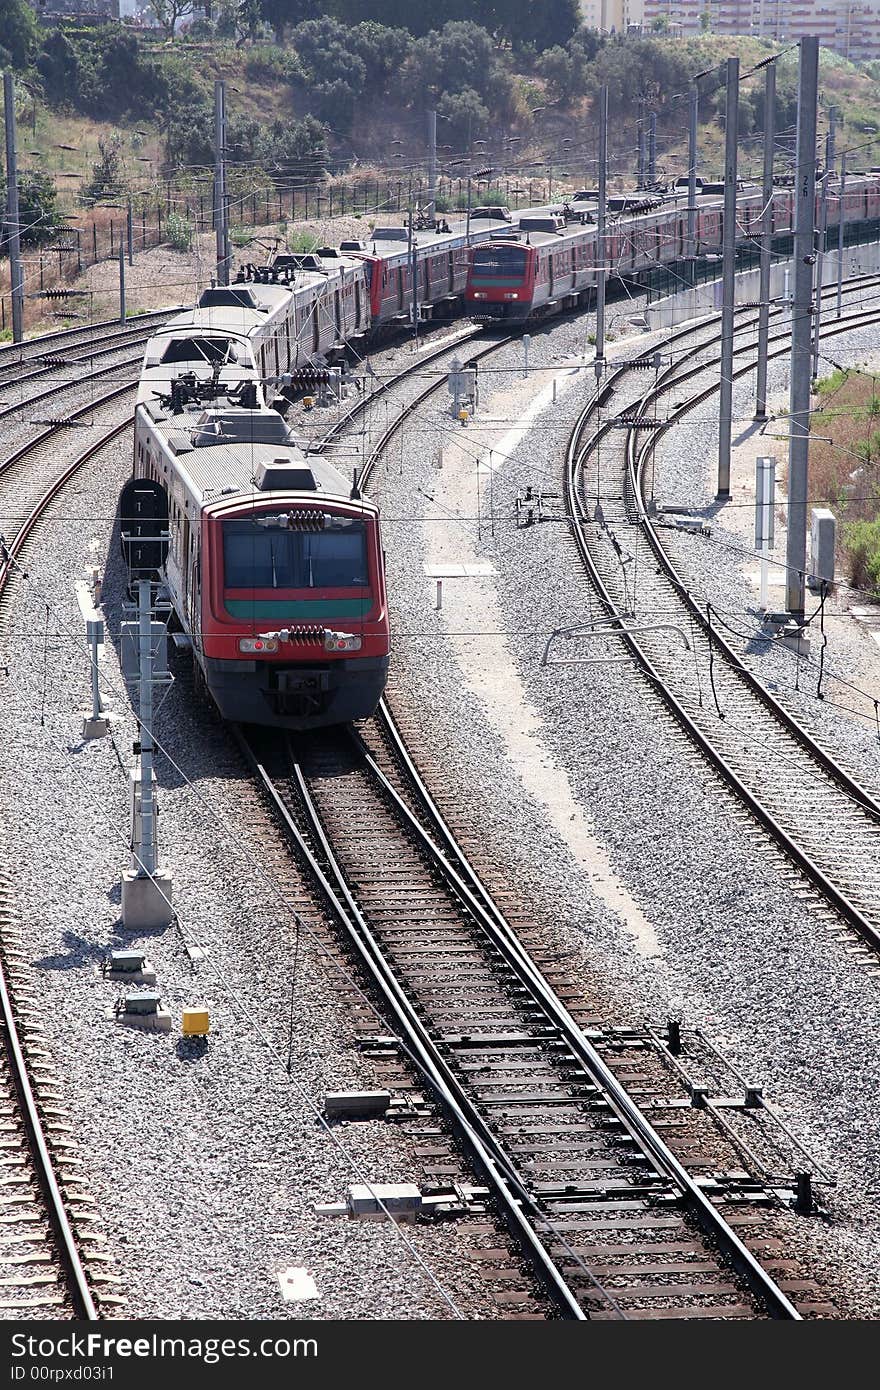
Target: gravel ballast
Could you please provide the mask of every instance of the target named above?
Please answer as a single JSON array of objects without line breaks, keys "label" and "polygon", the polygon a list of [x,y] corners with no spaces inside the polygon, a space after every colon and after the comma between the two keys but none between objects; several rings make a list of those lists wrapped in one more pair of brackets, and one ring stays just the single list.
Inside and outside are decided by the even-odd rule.
[{"label": "gravel ballast", "polygon": [[[135,724],[110,650],[114,741],[80,742],[81,713],[88,705],[88,668],[72,581],[108,554],[104,597],[109,632],[119,631],[122,575],[112,531],[119,485],[128,473],[127,443],[93,465],[57,507],[58,520],[32,549],[1,658],[10,667],[0,721],[0,795],[10,854],[19,872],[19,907],[45,1004],[45,1022],[75,1113],[92,1183],[120,1258],[130,1316],[177,1318],[435,1318],[455,1315],[417,1259],[418,1253],[466,1317],[503,1317],[467,1258],[470,1236],[454,1226],[397,1228],[316,1217],[313,1204],[338,1198],[359,1176],[315,1123],[314,1107],[326,1090],[376,1085],[368,1065],[355,1050],[332,970],[302,932],[297,959],[289,912],[271,892],[271,863],[246,813],[251,792],[225,734],[197,713],[183,668],[158,716],[161,855],[172,872],[180,924],[145,941],[171,1015],[204,1001],[214,1021],[207,1045],[127,1029],[106,1016],[118,992],[96,969],[105,950],[121,944],[118,884],[127,861],[128,769]],[[441,760],[464,807],[477,801],[493,859],[514,872],[525,903],[611,1022],[662,1022],[671,1013],[702,1027],[765,1092],[800,1139],[839,1176],[827,1198],[830,1221],[803,1220],[802,1252],[836,1290],[847,1317],[878,1316],[874,1120],[878,980],[851,963],[811,905],[789,893],[779,857],[765,852],[731,817],[729,804],[627,664],[541,665],[550,630],[585,618],[590,601],[559,520],[517,528],[513,500],[528,485],[557,493],[565,435],[594,381],[591,369],[565,377],[592,324],[582,318],[532,332],[530,357],[537,388],[560,387],[519,439],[510,430],[533,387],[522,379],[522,347],[514,343],[480,369],[482,418],[505,443],[484,474],[463,481],[453,451],[472,438],[448,414],[448,398],[425,407],[370,489],[383,510],[395,639],[390,694],[421,728],[420,755]],[[706,501],[713,443],[686,423],[665,444],[657,483],[665,501]],[[379,1124],[339,1129],[360,1170],[376,1181],[412,1181],[411,1140]],[[718,547],[704,563],[714,602],[733,613],[749,602],[738,553]],[[491,575],[447,583],[439,612],[425,565],[457,551],[495,567]],[[877,779],[877,744],[830,708],[820,711],[840,739]],[[277,1275],[290,1265],[310,1269],[321,1297],[311,1304],[284,1304]],[[833,658],[849,671],[864,650],[856,630]],[[193,966],[183,939],[206,946],[207,961]]]}]

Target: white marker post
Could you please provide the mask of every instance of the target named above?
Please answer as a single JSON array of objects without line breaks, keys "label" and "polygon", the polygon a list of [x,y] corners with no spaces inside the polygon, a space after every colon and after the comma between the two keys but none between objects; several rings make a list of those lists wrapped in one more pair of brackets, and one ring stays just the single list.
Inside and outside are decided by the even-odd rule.
[{"label": "white marker post", "polygon": [[770,457],[757,457],[756,465],[755,549],[760,553],[760,606],[766,612],[768,608],[767,590],[768,586],[768,556],[773,547],[774,540],[775,477],[776,461]]}]

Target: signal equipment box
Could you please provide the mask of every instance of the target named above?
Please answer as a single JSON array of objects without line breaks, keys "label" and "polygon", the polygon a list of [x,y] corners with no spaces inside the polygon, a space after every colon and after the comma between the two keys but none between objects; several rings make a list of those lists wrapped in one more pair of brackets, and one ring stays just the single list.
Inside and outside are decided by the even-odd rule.
[{"label": "signal equipment box", "polygon": [[821,588],[823,583],[827,585],[833,584],[835,575],[836,524],[835,516],[830,510],[823,508],[811,508],[811,538],[810,569],[807,581],[810,588],[816,590]]}]

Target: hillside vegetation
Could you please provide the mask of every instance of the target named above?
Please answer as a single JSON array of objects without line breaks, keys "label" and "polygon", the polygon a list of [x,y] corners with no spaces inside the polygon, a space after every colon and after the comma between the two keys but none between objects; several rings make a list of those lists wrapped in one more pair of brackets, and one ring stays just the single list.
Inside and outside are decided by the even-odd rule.
[{"label": "hillside vegetation", "polygon": [[[598,87],[608,85],[614,180],[631,183],[636,163],[638,104],[657,115],[657,177],[673,177],[683,171],[687,97],[691,75],[738,51],[743,74],[774,49],[754,39],[606,38],[580,24],[577,0],[446,0],[427,9],[395,0],[337,0],[319,14],[314,0],[218,0],[209,21],[201,17],[174,38],[113,22],[89,28],[40,26],[26,0],[0,0],[0,62],[18,73],[18,117],[26,196],[49,200],[35,235],[49,235],[53,221],[49,184],[54,183],[62,210],[184,192],[205,184],[213,159],[213,83],[218,77],[227,81],[228,152],[233,189],[302,185],[342,171],[372,167],[406,180],[426,170],[426,108],[437,110],[439,163],[449,180],[471,173],[498,181],[551,176],[559,185],[575,186],[595,174],[596,139],[592,108]],[[837,105],[848,141],[869,164],[880,119],[877,73],[822,52],[822,106]],[[702,79],[700,146],[704,171],[718,174],[721,162],[723,88],[720,71]],[[759,172],[763,109],[761,74],[743,83],[740,116],[744,172]],[[790,50],[779,59],[777,126],[793,130],[798,53]],[[189,0],[156,0],[160,16],[169,5],[185,11]]]}]

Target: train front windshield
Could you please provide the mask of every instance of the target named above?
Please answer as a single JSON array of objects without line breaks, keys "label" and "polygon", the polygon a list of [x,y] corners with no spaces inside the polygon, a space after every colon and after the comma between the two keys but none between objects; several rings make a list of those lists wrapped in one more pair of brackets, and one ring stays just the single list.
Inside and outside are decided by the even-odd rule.
[{"label": "train front windshield", "polygon": [[522,284],[525,276],[527,261],[527,248],[521,245],[500,245],[479,246],[474,249],[471,269],[470,284],[476,288],[495,287],[514,288]]},{"label": "train front windshield", "polygon": [[302,531],[282,529],[268,529],[249,519],[229,521],[223,525],[225,590],[296,590],[365,588],[369,583],[365,526],[363,522],[334,517],[334,526],[320,531]]}]

